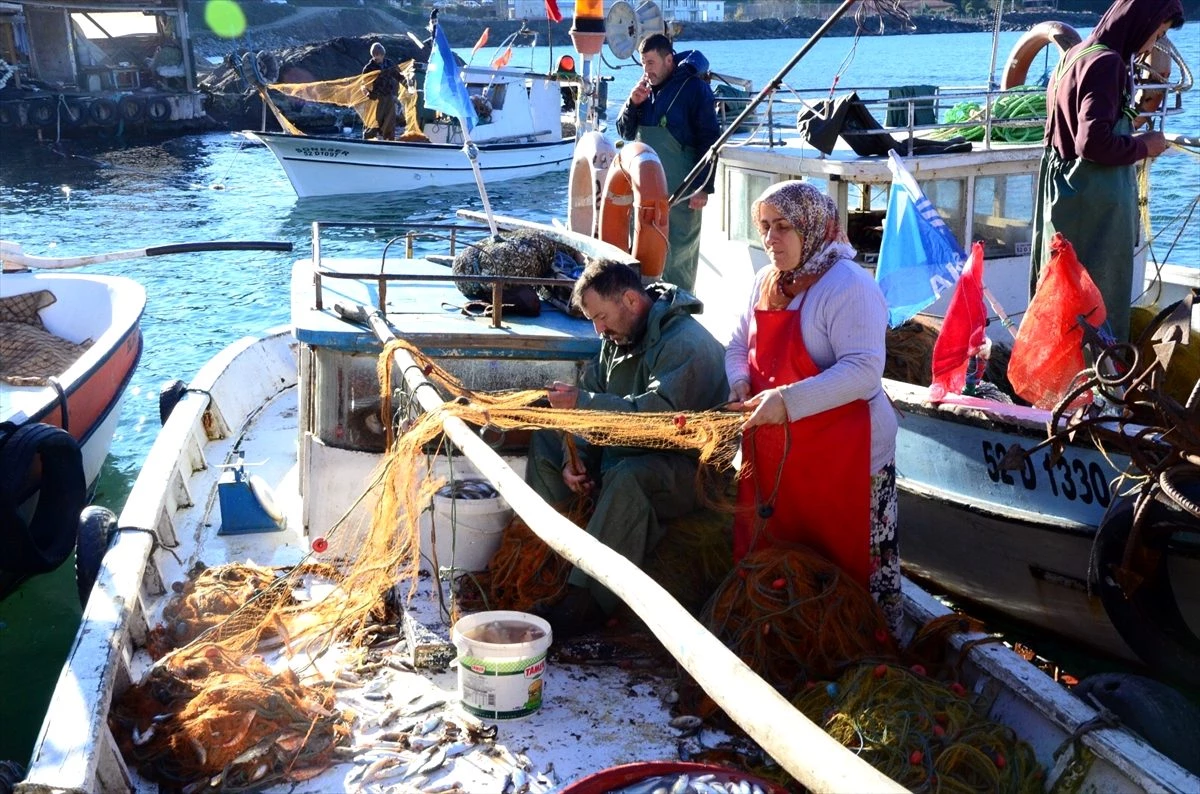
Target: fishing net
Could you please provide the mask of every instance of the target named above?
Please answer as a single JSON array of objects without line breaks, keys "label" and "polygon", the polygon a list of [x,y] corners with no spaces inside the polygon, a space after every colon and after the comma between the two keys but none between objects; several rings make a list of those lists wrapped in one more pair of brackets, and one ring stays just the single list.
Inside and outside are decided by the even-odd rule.
[{"label": "fishing net", "polygon": [[[430,456],[447,451],[442,423],[452,416],[480,429],[509,432],[549,429],[579,436],[594,444],[688,451],[698,455],[701,473],[731,471],[743,416],[724,412],[639,414],[541,408],[545,390],[476,393],[403,340],[386,344],[378,367],[388,451],[359,498],[324,536],[313,538],[311,553],[296,567],[281,570],[244,565],[192,570],[189,581],[175,584],[176,594],[147,643],[157,659],[145,676],[115,700],[108,721],[126,759],[146,777],[180,787],[199,785],[234,791],[308,779],[333,763],[335,746],[348,742],[350,716],[338,710],[332,691],[346,669],[360,663],[376,638],[395,635],[397,598],[415,589],[420,561],[420,515],[443,483],[431,474]],[[896,658],[884,618],[870,595],[831,564],[807,552],[770,550],[744,558],[705,610],[710,627],[766,678],[790,694],[856,660]],[[524,607],[557,598],[568,566],[519,522],[514,522],[480,582],[492,606]],[[691,570],[667,586],[684,600],[698,603],[729,566],[728,511],[676,522],[646,562],[656,572]],[[397,416],[393,402],[394,357],[403,348],[447,402],[427,413],[416,411],[411,393]],[[696,488],[715,490],[718,505],[727,491],[701,479]],[[452,622],[462,605],[451,605]],[[571,516],[582,524],[586,513]]]},{"label": "fishing net", "polygon": [[869,592],[830,561],[808,549],[765,549],[750,553],[740,561],[705,608],[701,622],[762,677],[773,684],[787,697],[808,681],[829,677],[849,662],[870,658],[895,658],[897,652],[885,616]]},{"label": "fishing net", "polygon": [[[283,130],[293,135],[306,134],[289,121],[270,95],[272,90],[293,98],[354,109],[364,125],[371,126],[374,122],[378,100],[367,96],[380,73],[377,69],[364,74],[324,81],[305,83],[276,83],[269,86],[270,91],[260,86],[258,90],[263,102],[271,111]],[[418,92],[411,87],[415,84],[414,61],[408,60],[396,67],[405,79],[399,82],[397,99],[403,114],[405,129],[397,139],[403,141],[428,141],[421,128],[418,111]]]},{"label": "fishing net", "polygon": [[909,668],[892,663],[854,664],[830,682],[808,684],[792,701],[795,706],[834,738],[910,791],[967,792],[1041,792],[1044,773],[1029,745],[1017,739],[1011,728],[987,719],[960,685],[942,683],[926,676],[920,665]]}]

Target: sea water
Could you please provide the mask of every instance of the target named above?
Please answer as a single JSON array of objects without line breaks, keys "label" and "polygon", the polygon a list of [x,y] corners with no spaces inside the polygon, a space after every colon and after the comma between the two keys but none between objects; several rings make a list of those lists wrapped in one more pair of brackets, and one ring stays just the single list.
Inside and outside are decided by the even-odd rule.
[{"label": "sea water", "polygon": [[[456,208],[483,209],[475,188],[432,189],[388,196],[372,195],[364,184],[363,195],[299,200],[270,151],[232,133],[209,133],[152,143],[108,141],[21,146],[7,135],[0,143],[0,238],[18,241],[27,253],[42,256],[82,255],[178,242],[213,240],[288,240],[296,245],[295,253],[221,252],[135,259],[92,267],[89,272],[126,275],[146,286],[145,351],[127,392],[120,423],[94,501],[118,512],[159,429],[158,392],[164,381],[189,380],[207,360],[236,339],[288,322],[289,273],[292,261],[309,253],[312,221],[451,220]],[[0,604],[0,671],[11,684],[0,701],[0,759],[26,760],[80,617],[71,563],[40,578]],[[840,68],[839,86],[917,84],[984,85],[992,52],[990,33],[926,35],[823,39],[783,81],[794,89],[829,88]],[[1174,152],[1153,165],[1152,223],[1159,236],[1154,252],[1172,262],[1200,268],[1200,235],[1179,233],[1179,219],[1200,191],[1200,166],[1194,158]],[[679,43],[679,49],[700,48],[715,71],[752,80],[756,89],[768,83],[803,44],[802,40]],[[497,183],[487,189],[494,212],[545,221],[566,216],[565,172],[518,183]],[[322,234],[325,256],[378,256],[390,232],[383,225]],[[615,137],[616,114],[641,73],[636,66],[617,66],[608,52],[600,73],[611,76],[608,136]],[[1200,24],[1191,23],[1170,35],[1189,64],[1200,65]],[[544,70],[561,55],[542,48],[516,50],[510,67]],[[1168,132],[1200,132],[1200,90],[1196,90],[1185,113]],[[1021,34],[1014,32],[1000,34],[997,70]],[[497,49],[485,47],[473,56],[475,65],[490,62]]]}]

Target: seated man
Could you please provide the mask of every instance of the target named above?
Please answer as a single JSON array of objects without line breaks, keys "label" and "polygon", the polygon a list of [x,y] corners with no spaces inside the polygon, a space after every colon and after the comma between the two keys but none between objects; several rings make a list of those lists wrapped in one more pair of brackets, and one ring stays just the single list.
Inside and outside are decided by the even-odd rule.
[{"label": "seated man", "polygon": [[[548,400],[553,408],[632,412],[702,411],[720,406],[727,397],[723,346],[692,316],[703,310],[700,301],[672,285],[659,282],[643,289],[639,273],[618,262],[603,261],[590,264],[576,281],[571,300],[590,319],[603,340],[599,358],[588,366],[578,387],[558,382],[549,387]],[[621,447],[597,448],[578,442],[578,459],[564,451],[564,438],[555,431],[539,431],[533,435],[526,480],[550,504],[563,505],[574,495],[593,495],[596,507],[585,531],[639,565],[664,534],[658,521],[684,515],[699,507],[695,484],[698,464],[694,453]],[[568,596],[545,615],[560,640],[599,626],[616,605],[616,596],[576,568],[568,575]]]}]

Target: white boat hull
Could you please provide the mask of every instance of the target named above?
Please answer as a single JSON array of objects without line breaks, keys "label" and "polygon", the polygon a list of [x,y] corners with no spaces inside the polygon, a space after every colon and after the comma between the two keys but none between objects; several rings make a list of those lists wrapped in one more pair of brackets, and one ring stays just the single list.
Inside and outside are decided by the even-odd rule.
[{"label": "white boat hull", "polygon": [[[321,196],[409,191],[432,187],[475,184],[471,163],[460,144],[389,142],[259,132],[246,134],[267,146],[278,160],[298,196],[302,198]],[[478,164],[485,184],[509,180],[530,178],[565,169],[572,159],[574,144],[572,138],[538,142],[478,144]]]}]

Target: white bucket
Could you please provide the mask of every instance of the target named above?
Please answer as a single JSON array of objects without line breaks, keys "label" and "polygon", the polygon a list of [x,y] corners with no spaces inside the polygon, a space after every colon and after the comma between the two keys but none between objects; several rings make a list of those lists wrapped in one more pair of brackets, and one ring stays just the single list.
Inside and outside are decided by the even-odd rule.
[{"label": "white bucket", "polygon": [[[431,510],[424,512],[420,518],[422,567],[432,569],[433,551],[436,550],[437,566],[444,568],[452,566],[457,572],[483,571],[500,545],[503,531],[511,521],[514,512],[502,497],[475,499],[467,499],[435,494]],[[432,541],[436,530],[436,544]]]},{"label": "white bucket", "polygon": [[[511,720],[525,717],[537,711],[543,703],[543,677],[546,665],[545,657],[552,638],[551,626],[543,619],[530,614],[514,611],[489,611],[466,616],[455,623],[451,633],[452,640],[458,651],[458,674],[460,698],[464,710],[477,717],[492,720]],[[488,634],[528,636],[524,641],[498,642],[486,641]]]}]

